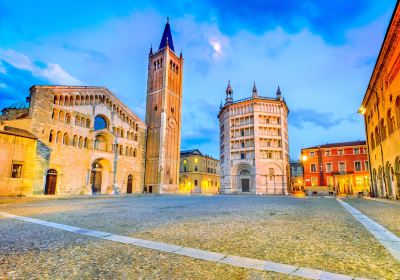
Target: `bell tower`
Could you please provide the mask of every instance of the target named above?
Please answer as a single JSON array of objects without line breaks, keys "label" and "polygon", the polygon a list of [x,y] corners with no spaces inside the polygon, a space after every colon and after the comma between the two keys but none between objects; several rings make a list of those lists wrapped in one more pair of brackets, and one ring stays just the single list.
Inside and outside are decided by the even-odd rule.
[{"label": "bell tower", "polygon": [[145,179],[145,187],[148,192],[169,193],[174,193],[178,191],[179,179],[180,152],[181,122],[183,63],[182,52],[178,57],[175,52],[169,21],[168,17],[158,50],[154,52],[151,47],[150,50],[148,64],[147,98],[146,101],[146,123],[148,127],[147,132],[146,160]]}]

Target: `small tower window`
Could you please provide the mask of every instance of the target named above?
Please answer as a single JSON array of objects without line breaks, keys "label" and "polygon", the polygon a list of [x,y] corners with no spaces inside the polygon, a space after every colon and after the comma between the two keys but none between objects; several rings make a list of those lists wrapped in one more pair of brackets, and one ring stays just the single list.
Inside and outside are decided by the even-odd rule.
[{"label": "small tower window", "polygon": [[174,113],[174,107],[171,107],[171,113]]},{"label": "small tower window", "polygon": [[155,111],[157,111],[157,104],[154,108]]}]

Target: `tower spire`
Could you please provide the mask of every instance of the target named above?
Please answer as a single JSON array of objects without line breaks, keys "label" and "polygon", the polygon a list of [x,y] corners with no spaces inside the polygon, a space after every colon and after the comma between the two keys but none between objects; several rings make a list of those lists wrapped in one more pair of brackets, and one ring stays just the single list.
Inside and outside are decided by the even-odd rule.
[{"label": "tower spire", "polygon": [[167,22],[165,26],[161,41],[159,46],[159,50],[166,47],[167,45],[172,51],[176,51],[174,49],[174,45],[173,43],[171,30],[169,22],[169,17],[167,17]]},{"label": "tower spire", "polygon": [[254,81],[252,93],[252,98],[258,98],[258,94],[256,86],[255,81]]},{"label": "tower spire", "polygon": [[276,98],[281,100],[282,98],[281,90],[280,89],[279,84],[276,92]]},{"label": "tower spire", "polygon": [[228,85],[226,91],[226,96],[225,103],[229,103],[233,102],[233,91],[230,83],[230,79],[228,82]]}]

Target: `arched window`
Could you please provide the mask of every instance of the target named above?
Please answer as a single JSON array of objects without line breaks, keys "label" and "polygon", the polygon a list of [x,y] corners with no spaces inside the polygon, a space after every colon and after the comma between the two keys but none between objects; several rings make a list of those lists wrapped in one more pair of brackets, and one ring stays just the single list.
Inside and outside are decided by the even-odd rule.
[{"label": "arched window", "polygon": [[139,135],[135,134],[134,139],[136,142],[138,140],[138,136]]},{"label": "arched window", "polygon": [[119,150],[119,154],[122,155],[123,155],[123,147],[124,146],[120,145]]},{"label": "arched window", "polygon": [[64,122],[65,120],[65,112],[61,111],[59,112],[59,116],[58,120]]},{"label": "arched window", "polygon": [[103,117],[99,115],[98,114],[95,118],[94,127],[95,130],[107,129],[108,128],[108,124],[107,120]]},{"label": "arched window", "polygon": [[54,140],[54,132],[55,131],[51,130],[49,136],[49,143],[52,143]]},{"label": "arched window", "polygon": [[67,133],[64,133],[63,138],[62,144],[67,145],[69,144],[69,140],[68,135]]},{"label": "arched window", "polygon": [[80,122],[80,126],[85,127],[85,119],[86,118],[82,117]]},{"label": "arched window", "polygon": [[82,148],[83,146],[83,137],[81,137],[83,136],[79,137],[79,145],[78,143],[79,148]]},{"label": "arched window", "polygon": [[71,114],[69,113],[67,113],[65,118],[65,122],[68,124],[70,124],[71,120]]},{"label": "arched window", "polygon": [[137,151],[136,147],[133,152],[133,157],[136,157]]},{"label": "arched window", "polygon": [[78,136],[76,135],[74,135],[73,140],[72,146],[77,147],[78,143]]},{"label": "arched window", "polygon": [[86,122],[86,128],[90,128],[90,119],[87,119]]},{"label": "arched window", "polygon": [[375,140],[375,144],[377,144],[374,146],[378,146],[380,142],[380,138],[379,129],[377,125],[375,128],[375,138],[376,136]]},{"label": "arched window", "polygon": [[103,135],[100,134],[95,137],[95,139],[94,148],[98,150],[105,151],[107,151],[108,141],[107,143],[107,138]]},{"label": "arched window", "polygon": [[239,175],[242,176],[249,176],[250,174],[250,172],[248,170],[244,169],[245,170],[241,170]]},{"label": "arched window", "polygon": [[87,137],[85,137],[84,140],[84,148],[87,148],[85,149],[89,148],[89,142]]},{"label": "arched window", "polygon": [[386,127],[383,117],[380,122],[380,126],[381,134],[382,141],[386,139]]},{"label": "arched window", "polygon": [[63,135],[61,131],[58,131],[57,134],[55,142],[58,143],[62,142]]}]

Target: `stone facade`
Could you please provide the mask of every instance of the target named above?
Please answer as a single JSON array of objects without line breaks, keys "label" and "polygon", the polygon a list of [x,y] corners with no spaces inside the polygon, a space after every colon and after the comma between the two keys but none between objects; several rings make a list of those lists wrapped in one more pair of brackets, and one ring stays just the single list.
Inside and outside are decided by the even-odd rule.
[{"label": "stone facade", "polygon": [[146,190],[150,192],[167,193],[174,193],[178,192],[180,145],[181,119],[182,95],[183,61],[182,54],[178,56],[175,54],[173,42],[169,23],[167,22],[158,51],[153,53],[150,49],[148,70],[147,99],[146,107],[147,141],[146,163],[145,186]]},{"label": "stone facade", "polygon": [[398,1],[395,9],[384,40],[375,66],[359,111],[364,117],[365,127],[369,152],[370,170],[373,195],[400,199],[400,93],[400,5]]},{"label": "stone facade", "polygon": [[370,187],[369,166],[367,148],[365,141],[348,142],[327,144],[313,147],[305,148],[301,150],[301,156],[304,168],[304,174],[305,188],[308,193],[341,194],[357,194],[361,192],[366,193],[370,193]]},{"label": "stone facade", "polygon": [[260,97],[254,84],[252,97],[240,100],[234,101],[232,88],[229,82],[226,92],[226,102],[220,109],[218,116],[220,124],[220,151],[221,173],[221,193],[243,193],[266,194],[287,194],[290,180],[288,125],[287,121],[288,111],[287,105],[281,95],[279,87],[275,98]]},{"label": "stone facade", "polygon": [[34,180],[32,194],[77,194],[141,192],[144,184],[144,172],[146,125],[127,107],[107,89],[102,87],[74,86],[32,86],[30,92],[28,114],[14,118],[7,113],[2,117],[4,125],[26,130],[37,137],[37,146],[35,160]]},{"label": "stone facade", "polygon": [[180,164],[179,193],[196,194],[218,194],[220,189],[220,167],[219,160],[213,158],[207,155],[203,155],[198,149],[194,150],[181,151]]},{"label": "stone facade", "polygon": [[1,161],[0,168],[0,196],[23,195],[31,195],[33,191],[33,185],[34,181],[36,150],[37,140],[35,136],[24,130],[7,127],[0,125],[0,157]]}]

